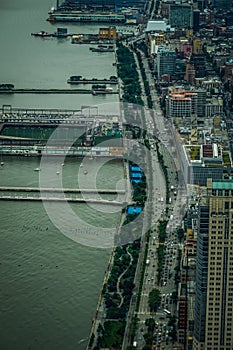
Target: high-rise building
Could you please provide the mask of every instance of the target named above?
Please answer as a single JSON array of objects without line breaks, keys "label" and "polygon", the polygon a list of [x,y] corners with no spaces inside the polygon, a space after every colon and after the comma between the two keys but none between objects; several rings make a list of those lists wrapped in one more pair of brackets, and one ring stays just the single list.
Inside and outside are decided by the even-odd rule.
[{"label": "high-rise building", "polygon": [[186,61],[186,73],[184,79],[185,80],[189,83],[193,85],[194,85],[195,79],[195,69],[193,64],[189,64],[191,63],[188,61]]},{"label": "high-rise building", "polygon": [[184,4],[170,4],[169,15],[169,24],[173,27],[179,29],[185,29],[192,28],[193,24],[193,9],[192,5],[186,3]]},{"label": "high-rise building", "polygon": [[161,45],[158,49],[156,63],[157,61],[157,68],[158,78],[159,78],[163,75],[167,74],[171,76],[174,76],[176,69],[176,55],[175,51],[170,50],[162,46]]},{"label": "high-rise building", "polygon": [[205,58],[203,54],[195,54],[193,53],[190,60],[190,63],[194,65],[195,69],[195,77],[197,78],[201,78],[206,76],[206,67]]},{"label": "high-rise building", "polygon": [[193,54],[202,54],[203,50],[202,52],[202,47],[203,43],[201,39],[200,38],[197,38],[193,39]]},{"label": "high-rise building", "polygon": [[186,117],[187,118],[193,116],[191,115],[196,115],[197,111],[197,93],[195,92],[176,89],[174,89],[174,91],[169,94],[166,99],[166,111],[167,117],[173,118],[177,118],[178,117],[182,118]]},{"label": "high-rise building", "polygon": [[[213,143],[211,144],[191,144],[183,145],[181,152],[182,167],[186,183],[197,185],[206,186],[207,182],[207,179],[211,177],[215,181],[226,179],[233,176],[233,168],[232,164],[231,153],[227,150],[223,150],[220,144]],[[183,130],[180,128],[180,132]]]},{"label": "high-rise building", "polygon": [[199,31],[200,19],[200,11],[201,10],[197,9],[193,11],[193,30],[195,33]]},{"label": "high-rise building", "polygon": [[231,60],[225,63],[225,78],[228,80],[233,80],[233,60]]},{"label": "high-rise building", "polygon": [[200,117],[205,117],[205,110],[206,100],[207,94],[205,89],[197,89],[195,90],[197,93],[197,116]]},{"label": "high-rise building", "polygon": [[233,277],[232,273],[233,267],[233,180],[226,180],[214,181],[208,178],[206,195],[202,195],[202,197],[199,208],[199,223],[197,241],[196,282],[196,294],[194,320],[194,350],[233,350]]},{"label": "high-rise building", "polygon": [[212,0],[212,7],[218,9],[229,9],[231,5],[231,1],[229,0]]},{"label": "high-rise building", "polygon": [[207,6],[207,2],[209,1],[206,0],[197,0],[198,9],[201,11],[205,11],[204,10]]}]

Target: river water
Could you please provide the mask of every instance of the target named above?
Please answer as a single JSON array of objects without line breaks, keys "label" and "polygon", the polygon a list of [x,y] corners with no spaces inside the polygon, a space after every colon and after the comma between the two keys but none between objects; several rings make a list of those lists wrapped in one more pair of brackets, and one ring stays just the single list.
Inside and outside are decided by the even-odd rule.
[{"label": "river water", "polygon": [[[86,339],[89,335],[105,271],[109,257],[109,250],[92,248],[78,244],[63,235],[50,220],[41,202],[0,202],[1,221],[0,230],[0,349],[5,350],[83,350],[86,346]],[[1,50],[0,83],[11,83],[20,88],[28,87],[63,88],[68,87],[66,80],[71,75],[81,75],[85,77],[108,77],[116,74],[113,53],[101,54],[90,53],[88,46],[72,45],[69,40],[45,39],[32,37],[30,33],[42,30],[53,32],[59,27],[46,22],[48,10],[55,5],[53,0],[0,0],[0,44]],[[0,95],[0,105],[9,104],[14,107],[35,108],[58,108],[79,109],[84,105],[95,105],[100,103],[117,101],[117,96],[65,95],[19,95]],[[39,159],[32,157],[4,157],[4,166],[0,168],[0,186],[38,186],[38,173],[32,170],[39,166]],[[97,180],[99,188],[114,188],[119,179],[123,178],[122,165],[114,161],[104,165]],[[90,210],[86,204],[75,203],[71,205],[82,216],[98,226],[110,224],[116,225],[119,219],[119,213],[112,213],[111,217],[97,214],[94,210]],[[78,161],[74,159],[66,160],[64,175],[64,182],[66,187],[76,186]],[[96,33],[99,27],[92,25],[61,25],[68,28],[68,31],[78,33],[83,32]]]},{"label": "river water", "polygon": [[[70,39],[44,38],[31,36],[31,33],[43,30],[52,33],[56,31],[58,27],[66,27],[69,33],[98,33],[99,25],[79,24],[50,24],[46,19],[48,16],[48,10],[53,6],[55,1],[47,0],[24,0],[20,1],[16,0],[0,0],[0,28],[1,34],[0,38],[1,50],[0,83],[10,83],[14,84],[16,88],[68,88],[67,79],[72,75],[81,75],[88,78],[108,78],[112,75],[116,75],[116,68],[112,65],[115,60],[114,53],[92,53],[89,49],[89,45],[83,45],[71,44]],[[117,95],[110,95],[106,96],[102,95],[94,96],[82,94],[83,95],[32,95],[17,94],[13,95],[0,95],[0,106],[4,104],[9,104],[15,107],[42,108],[56,108],[79,109],[83,105],[93,105],[108,102],[116,102],[118,99]],[[87,88],[88,85],[79,85],[80,88]]]}]

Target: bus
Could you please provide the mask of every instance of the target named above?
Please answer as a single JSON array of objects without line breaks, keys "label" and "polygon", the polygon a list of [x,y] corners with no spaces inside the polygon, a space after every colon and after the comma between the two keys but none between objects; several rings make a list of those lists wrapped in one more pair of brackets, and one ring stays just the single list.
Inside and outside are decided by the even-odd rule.
[{"label": "bus", "polygon": [[164,308],[164,312],[167,316],[171,316],[171,312],[169,310],[165,309]]}]

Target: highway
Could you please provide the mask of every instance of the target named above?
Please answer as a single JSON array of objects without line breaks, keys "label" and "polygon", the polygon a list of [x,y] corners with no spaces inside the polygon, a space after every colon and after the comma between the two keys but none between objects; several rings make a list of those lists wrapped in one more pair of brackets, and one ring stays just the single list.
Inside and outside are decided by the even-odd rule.
[{"label": "highway", "polygon": [[[154,107],[153,110],[145,108],[146,128],[151,147],[150,154],[151,173],[148,180],[151,181],[151,203],[147,203],[147,207],[151,210],[151,224],[152,232],[149,241],[149,245],[146,268],[144,276],[143,285],[139,309],[137,316],[139,320],[134,342],[136,342],[136,349],[142,349],[145,344],[143,334],[147,332],[147,328],[145,325],[145,320],[152,317],[158,325],[154,335],[156,349],[172,349],[173,345],[168,335],[167,323],[169,319],[164,311],[166,307],[172,314],[176,314],[176,306],[173,304],[171,296],[175,289],[174,279],[177,253],[179,247],[173,235],[174,229],[180,225],[182,214],[183,203],[181,203],[181,199],[184,193],[182,186],[178,185],[177,170],[181,168],[179,155],[173,150],[177,148],[177,140],[174,136],[174,131],[169,121],[164,118],[158,102],[159,98],[154,87],[155,83],[146,58],[143,62],[148,81],[151,88],[151,95]],[[164,266],[162,274],[162,283],[158,286],[157,279],[157,275],[158,221],[160,219],[165,219],[169,220],[165,244],[166,249],[165,252]],[[166,185],[163,172],[159,163],[155,143],[156,139],[159,140],[159,152],[163,155],[165,164],[167,165],[170,186],[176,189],[170,193],[171,198],[170,202],[167,206],[168,214],[166,214]],[[150,312],[148,305],[148,299],[150,291],[155,288],[159,289],[162,297],[160,306],[156,314]],[[146,106],[146,95],[142,93],[142,97]],[[142,251],[145,250],[145,240],[143,240]],[[143,83],[141,78],[142,91],[143,91]]]}]

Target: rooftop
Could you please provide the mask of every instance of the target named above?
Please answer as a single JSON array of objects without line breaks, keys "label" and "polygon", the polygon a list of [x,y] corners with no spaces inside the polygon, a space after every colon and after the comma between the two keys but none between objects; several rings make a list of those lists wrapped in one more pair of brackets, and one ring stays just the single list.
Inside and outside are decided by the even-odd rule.
[{"label": "rooftop", "polygon": [[225,180],[221,181],[212,182],[212,189],[216,190],[218,189],[233,190],[233,180]]},{"label": "rooftop", "polygon": [[152,21],[148,21],[146,29],[146,32],[155,31],[163,31],[172,30],[169,25],[167,25],[166,21],[162,20],[156,20],[158,21],[153,20]]}]

